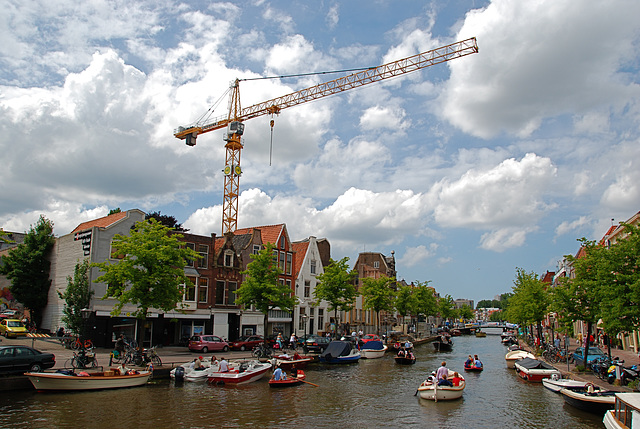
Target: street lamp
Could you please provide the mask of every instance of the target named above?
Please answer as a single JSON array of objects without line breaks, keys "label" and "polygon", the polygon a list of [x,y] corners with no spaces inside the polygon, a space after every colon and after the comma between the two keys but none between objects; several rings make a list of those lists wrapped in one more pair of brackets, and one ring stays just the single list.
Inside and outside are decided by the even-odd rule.
[{"label": "street lamp", "polygon": [[307,319],[308,317],[306,313],[304,314],[302,314],[301,317],[302,317],[304,322],[303,326],[304,330],[304,341],[306,344],[307,334]]},{"label": "street lamp", "polygon": [[81,346],[80,353],[82,357],[82,362],[85,362],[85,343],[87,335],[87,331],[86,326],[87,322],[91,315],[91,310],[87,308],[83,308],[80,312],[81,312],[81,316],[83,321],[82,325],[81,340]]}]

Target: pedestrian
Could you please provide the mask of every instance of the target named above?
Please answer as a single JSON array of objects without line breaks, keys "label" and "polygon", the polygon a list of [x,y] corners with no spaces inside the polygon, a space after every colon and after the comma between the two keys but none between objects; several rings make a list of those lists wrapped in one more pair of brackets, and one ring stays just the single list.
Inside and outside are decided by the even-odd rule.
[{"label": "pedestrian", "polygon": [[582,332],[578,332],[577,337],[577,346],[579,347],[583,346],[582,340],[583,338]]},{"label": "pedestrian", "polygon": [[554,341],[554,345],[556,349],[559,349],[560,347],[561,342],[560,337],[561,336],[557,335],[555,340]]}]

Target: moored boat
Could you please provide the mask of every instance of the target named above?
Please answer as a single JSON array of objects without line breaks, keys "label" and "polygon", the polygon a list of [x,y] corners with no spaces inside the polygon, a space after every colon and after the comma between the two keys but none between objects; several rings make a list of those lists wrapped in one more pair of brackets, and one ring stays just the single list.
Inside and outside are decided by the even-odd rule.
[{"label": "moored boat", "polygon": [[605,428],[610,429],[626,429],[634,427],[633,422],[633,417],[640,415],[640,393],[623,393],[615,393],[615,404],[613,409],[606,411],[603,420]]},{"label": "moored boat", "polygon": [[560,391],[566,403],[584,411],[590,412],[596,414],[603,414],[608,410],[613,409],[615,404],[615,392],[611,391],[590,389],[584,390],[561,389]]},{"label": "moored boat", "polygon": [[269,369],[271,369],[271,363],[267,362],[265,363],[257,361],[247,361],[249,362],[244,362],[238,367],[229,367],[229,371],[225,372],[212,372],[207,379],[210,384],[235,384],[239,385],[254,382],[262,378]]},{"label": "moored boat", "polygon": [[296,353],[292,356],[284,355],[279,355],[272,359],[271,363],[274,368],[280,366],[284,370],[291,370],[292,368],[303,369],[311,362],[313,361],[313,357],[302,356]]},{"label": "moored boat", "polygon": [[452,338],[451,337],[448,333],[444,333],[439,335],[433,343],[434,346],[437,351],[448,351],[452,350],[453,342]]},{"label": "moored boat", "polygon": [[372,359],[379,358],[383,357],[385,353],[389,348],[381,342],[383,341],[370,341],[363,344],[360,350],[361,357],[365,359]]},{"label": "moored boat", "polygon": [[108,371],[91,373],[85,372],[76,373],[70,372],[42,373],[25,373],[36,390],[41,391],[74,391],[125,388],[130,387],[136,387],[146,384],[151,375],[151,371],[143,371],[127,370],[121,375],[117,368]]},{"label": "moored boat", "polygon": [[487,336],[486,332],[482,331],[478,329],[477,331],[476,329],[475,336],[478,337],[485,337]]},{"label": "moored boat", "polygon": [[536,359],[534,355],[524,350],[514,350],[506,353],[505,359],[507,364],[507,368],[511,369],[515,368],[515,362],[524,358]]},{"label": "moored boat", "polygon": [[295,377],[289,374],[286,379],[275,380],[273,379],[268,382],[270,387],[275,388],[290,387],[302,384],[306,377],[305,373],[301,370],[298,370]]},{"label": "moored boat", "polygon": [[559,393],[561,389],[565,388],[568,389],[586,389],[588,382],[564,378],[562,378],[555,373],[551,378],[543,378],[542,381],[543,386],[551,391]]},{"label": "moored boat", "polygon": [[[459,374],[460,381],[458,386],[438,386],[435,379],[427,379],[419,386],[418,391],[420,398],[424,399],[437,401],[444,400],[452,400],[461,398],[465,387],[466,387],[466,383],[463,377]],[[448,379],[451,381],[455,372],[449,371]]]},{"label": "moored boat", "polygon": [[361,356],[359,351],[353,347],[351,343],[346,341],[332,341],[320,355],[318,359],[322,362],[333,364],[352,363],[357,362]]},{"label": "moored boat", "polygon": [[515,362],[515,368],[518,375],[523,379],[530,382],[542,382],[542,378],[550,378],[554,374],[561,376],[560,371],[545,362],[534,359],[528,358],[521,359]]}]

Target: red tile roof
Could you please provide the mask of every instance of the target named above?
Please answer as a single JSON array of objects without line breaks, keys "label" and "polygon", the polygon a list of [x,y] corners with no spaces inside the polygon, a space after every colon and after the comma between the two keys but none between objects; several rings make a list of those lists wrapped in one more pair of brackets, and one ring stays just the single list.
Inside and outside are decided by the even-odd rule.
[{"label": "red tile roof", "polygon": [[302,242],[296,242],[292,243],[293,252],[295,252],[293,272],[293,277],[298,278],[301,269],[310,243],[307,241]]},{"label": "red tile roof", "polygon": [[240,229],[237,230],[233,233],[236,235],[248,234],[253,233],[253,230],[260,230],[263,244],[271,243],[277,246],[279,238],[285,230],[285,224],[279,224],[277,225],[272,225],[262,226]]},{"label": "red tile roof", "polygon": [[120,211],[122,212],[112,214],[104,217],[82,223],[75,228],[72,232],[73,233],[90,229],[93,227],[106,228],[114,224],[127,216],[127,211]]}]

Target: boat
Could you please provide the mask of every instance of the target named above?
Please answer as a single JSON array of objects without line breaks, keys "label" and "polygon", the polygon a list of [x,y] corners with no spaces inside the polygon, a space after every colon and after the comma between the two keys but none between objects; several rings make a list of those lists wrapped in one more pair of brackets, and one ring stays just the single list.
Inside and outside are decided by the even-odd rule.
[{"label": "boat", "polygon": [[550,378],[554,373],[561,377],[561,373],[554,367],[542,361],[526,357],[515,362],[515,368],[518,375],[523,379],[530,382],[541,382],[543,378]]},{"label": "boat", "polygon": [[518,341],[516,337],[511,336],[509,337],[505,337],[501,339],[501,343],[504,345],[509,346],[516,344],[518,344]]},{"label": "boat", "polygon": [[487,336],[486,332],[480,330],[476,330],[475,335],[477,337],[485,337]]},{"label": "boat", "polygon": [[62,372],[46,373],[42,372],[34,373],[24,373],[37,391],[78,391],[135,387],[146,384],[153,372],[147,371],[126,370],[121,376],[119,369],[115,368],[106,371],[89,373],[84,371],[77,373],[70,370],[63,370]]},{"label": "boat", "polygon": [[319,361],[332,364],[352,363],[358,361],[361,357],[360,353],[349,341],[331,341],[326,349],[319,355]]},{"label": "boat", "polygon": [[461,336],[462,334],[462,332],[458,329],[454,329],[451,331],[451,335],[454,336]]},{"label": "boat", "polygon": [[[170,378],[172,378],[178,381],[192,381],[190,382],[206,381],[211,373],[219,371],[219,365],[216,360],[213,364],[210,362],[203,362],[203,369],[194,369],[194,362],[186,363],[172,369],[169,373]],[[229,366],[239,366],[242,364],[238,362],[230,362]]]},{"label": "boat", "polygon": [[597,414],[604,414],[608,410],[613,409],[616,401],[615,392],[606,390],[601,390],[595,389],[592,385],[585,389],[578,390],[566,389],[561,389],[560,392],[563,396],[565,402],[581,410]]},{"label": "boat", "polygon": [[524,350],[514,350],[506,353],[505,359],[507,364],[507,368],[511,369],[515,368],[515,362],[524,358],[535,359],[535,355],[531,353]]},{"label": "boat", "polygon": [[640,412],[640,393],[615,393],[615,404],[613,410],[606,410],[603,420],[605,428],[610,429],[627,429],[633,427],[633,416],[638,416]]},{"label": "boat", "polygon": [[465,363],[464,368],[464,370],[470,372],[479,372],[483,371],[483,366],[477,367],[475,365],[471,365],[467,366]]},{"label": "boat", "polygon": [[433,343],[436,350],[437,351],[448,351],[452,350],[453,342],[452,338],[451,337],[448,333],[441,333]]},{"label": "boat", "polygon": [[212,372],[207,378],[209,384],[230,384],[239,385],[254,382],[262,378],[269,369],[271,369],[271,363],[267,362],[265,363],[254,360],[250,361],[244,362],[237,367],[230,366],[228,372]]},{"label": "boat", "polygon": [[370,341],[363,344],[360,350],[361,357],[365,359],[372,359],[379,358],[383,357],[385,353],[389,348],[381,342],[383,341]]},{"label": "boat", "polygon": [[[451,400],[458,399],[462,396],[466,383],[462,375],[458,375],[461,379],[459,386],[438,386],[433,376],[423,382],[418,388],[418,392],[421,398],[424,399],[437,401],[444,400]],[[448,378],[450,381],[453,377],[454,373],[449,369]]]},{"label": "boat", "polygon": [[292,387],[297,385],[302,384],[306,377],[305,373],[301,370],[298,370],[296,376],[288,375],[286,379],[275,380],[273,379],[269,380],[269,387],[274,388]]},{"label": "boat", "polygon": [[280,366],[283,370],[287,371],[293,369],[294,367],[299,370],[304,369],[311,362],[313,362],[314,358],[308,356],[304,356],[300,355],[296,352],[293,356],[288,356],[287,354],[275,356],[271,361],[273,368]]},{"label": "boat", "polygon": [[559,393],[561,389],[565,388],[568,389],[586,389],[588,382],[564,378],[559,377],[557,374],[553,374],[551,378],[543,378],[542,383],[544,387],[554,392]]},{"label": "boat", "polygon": [[410,352],[404,355],[398,355],[394,357],[396,364],[407,365],[411,365],[416,363],[416,359],[412,352]]}]

